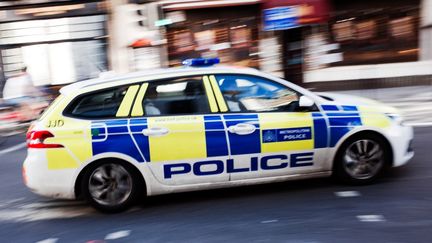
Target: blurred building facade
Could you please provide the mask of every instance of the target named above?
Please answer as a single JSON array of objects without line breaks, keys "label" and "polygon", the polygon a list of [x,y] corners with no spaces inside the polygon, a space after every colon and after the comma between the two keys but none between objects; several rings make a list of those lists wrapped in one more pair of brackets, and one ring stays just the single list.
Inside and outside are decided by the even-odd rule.
[{"label": "blurred building facade", "polygon": [[414,77],[432,76],[432,0],[355,0],[351,1],[337,0],[164,0],[157,1],[145,0],[110,0],[72,1],[23,0],[19,1],[0,1],[0,86],[9,77],[14,75],[22,66],[27,66],[35,85],[47,85],[64,84],[99,76],[106,71],[120,73],[179,65],[184,58],[219,56],[224,64],[259,68],[304,86],[325,85],[341,81],[358,82],[398,77]]},{"label": "blurred building facade", "polygon": [[[374,1],[370,0],[358,1],[350,1],[332,0],[330,18],[327,25],[322,32],[318,34],[323,42],[311,44],[319,54],[306,61],[304,72],[304,82],[316,85],[325,85],[335,87],[338,81],[348,81],[365,86],[383,81],[392,82],[399,85],[422,82],[430,83],[432,72],[431,68],[432,62],[430,55],[432,45],[429,28],[432,13],[430,0],[392,0]],[[329,55],[321,55],[325,50]],[[329,61],[326,57],[332,57]]]},{"label": "blurred building facade", "polygon": [[102,71],[108,69],[107,46],[107,27],[108,17],[105,3],[100,1],[29,1],[9,1],[0,3],[0,87],[4,84],[5,80],[17,74],[22,67],[27,66],[35,86],[64,84],[96,77]]}]

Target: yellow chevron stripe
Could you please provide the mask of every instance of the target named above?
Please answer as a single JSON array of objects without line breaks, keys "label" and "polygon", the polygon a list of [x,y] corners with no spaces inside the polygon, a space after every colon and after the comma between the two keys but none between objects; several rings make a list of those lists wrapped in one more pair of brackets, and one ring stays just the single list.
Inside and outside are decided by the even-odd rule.
[{"label": "yellow chevron stripe", "polygon": [[136,94],[138,92],[139,86],[140,85],[134,85],[129,87],[123,100],[117,112],[116,117],[126,117],[129,115],[132,104]]},{"label": "yellow chevron stripe", "polygon": [[209,103],[210,104],[211,112],[218,112],[218,108],[216,100],[211,87],[210,81],[208,77],[209,76],[203,76],[203,81],[205,88]]},{"label": "yellow chevron stripe", "polygon": [[143,103],[143,99],[147,89],[148,85],[148,83],[143,83],[137,95],[137,97],[134,103],[131,116],[143,116],[144,114]]},{"label": "yellow chevron stripe", "polygon": [[210,77],[210,81],[219,106],[221,112],[227,112],[228,110],[226,103],[221,92],[218,84],[217,83],[216,79],[214,75],[211,75]]}]

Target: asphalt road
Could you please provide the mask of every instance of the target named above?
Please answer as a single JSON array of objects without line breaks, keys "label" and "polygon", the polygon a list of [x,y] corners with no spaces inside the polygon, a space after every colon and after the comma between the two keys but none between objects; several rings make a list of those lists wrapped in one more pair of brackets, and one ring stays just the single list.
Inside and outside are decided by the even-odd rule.
[{"label": "asphalt road", "polygon": [[[113,215],[100,214],[81,202],[52,200],[34,195],[24,187],[21,177],[21,166],[26,154],[25,148],[15,147],[0,153],[0,242],[42,242],[46,243],[59,242],[296,242],[428,242],[432,242],[432,167],[430,145],[432,134],[432,127],[415,128],[415,157],[409,164],[401,168],[391,170],[387,175],[374,185],[355,187],[340,185],[329,179],[318,179],[257,186],[170,195],[149,198],[146,203],[127,212]],[[0,147],[0,150],[13,146],[24,138],[16,137]]]}]

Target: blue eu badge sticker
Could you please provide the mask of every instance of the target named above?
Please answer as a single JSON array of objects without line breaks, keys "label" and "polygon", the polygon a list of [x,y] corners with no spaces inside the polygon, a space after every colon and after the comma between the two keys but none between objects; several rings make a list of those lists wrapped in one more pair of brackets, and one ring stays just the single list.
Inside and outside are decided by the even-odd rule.
[{"label": "blue eu badge sticker", "polygon": [[264,130],[263,137],[263,141],[264,143],[275,142],[277,141],[277,135],[276,130],[266,130],[265,132]]}]

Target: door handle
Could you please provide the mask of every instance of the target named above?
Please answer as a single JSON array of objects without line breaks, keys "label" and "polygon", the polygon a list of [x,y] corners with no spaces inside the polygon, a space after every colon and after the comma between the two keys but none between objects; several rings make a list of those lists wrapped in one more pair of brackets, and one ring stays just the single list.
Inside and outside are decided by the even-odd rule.
[{"label": "door handle", "polygon": [[255,125],[247,123],[241,123],[228,127],[228,130],[230,133],[234,133],[240,135],[245,135],[252,134],[256,129]]},{"label": "door handle", "polygon": [[143,130],[142,133],[146,136],[162,136],[168,134],[169,130],[167,128],[159,127],[154,127],[152,128],[148,128]]}]

